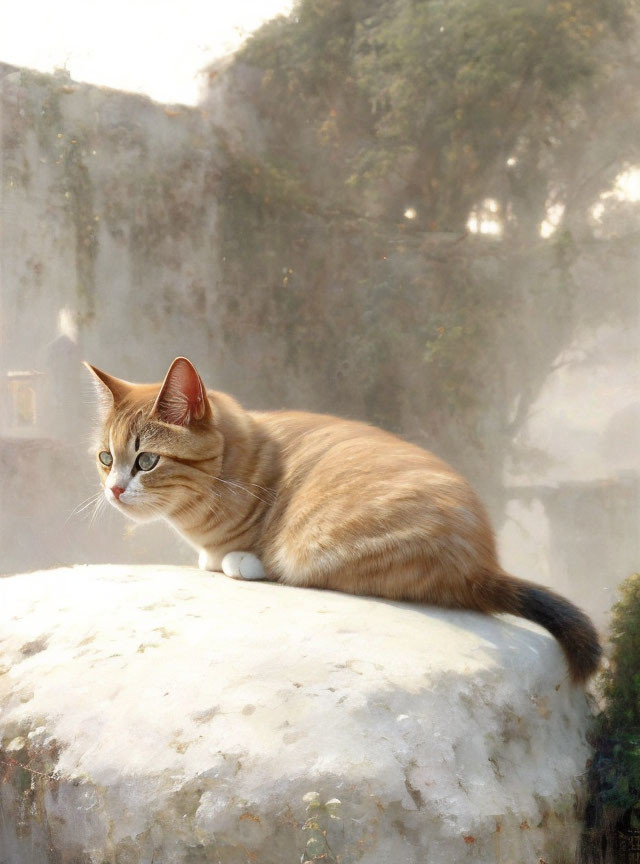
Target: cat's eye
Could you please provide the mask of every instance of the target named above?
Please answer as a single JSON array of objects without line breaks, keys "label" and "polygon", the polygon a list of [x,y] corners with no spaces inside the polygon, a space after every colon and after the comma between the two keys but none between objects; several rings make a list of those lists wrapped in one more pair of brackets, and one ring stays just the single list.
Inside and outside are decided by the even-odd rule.
[{"label": "cat's eye", "polygon": [[113,461],[113,457],[109,451],[101,451],[98,455],[99,460],[103,466],[108,467],[112,465]]},{"label": "cat's eye", "polygon": [[138,455],[136,462],[136,467],[143,471],[148,471],[156,466],[160,458],[158,454],[143,452]]}]

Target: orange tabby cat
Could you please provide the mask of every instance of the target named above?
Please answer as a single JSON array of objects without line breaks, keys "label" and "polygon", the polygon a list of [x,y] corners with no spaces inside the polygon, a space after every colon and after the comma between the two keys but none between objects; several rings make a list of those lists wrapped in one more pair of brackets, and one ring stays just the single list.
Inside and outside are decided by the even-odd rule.
[{"label": "orange tabby cat", "polygon": [[185,358],[175,359],[162,384],[129,384],[90,366],[105,402],[104,424],[98,451],[98,467],[108,500],[123,513],[136,521],[164,517],[200,554],[200,567],[240,578],[265,578],[291,584],[489,612],[507,612],[538,622],[557,638],[565,652],[573,681],[585,681],[597,668],[601,651],[596,632],[588,617],[571,603],[547,589],[506,574],[498,564],[493,533],[484,507],[466,481],[436,456],[389,433],[357,422],[303,412],[247,412],[228,395],[206,390],[194,366]]}]

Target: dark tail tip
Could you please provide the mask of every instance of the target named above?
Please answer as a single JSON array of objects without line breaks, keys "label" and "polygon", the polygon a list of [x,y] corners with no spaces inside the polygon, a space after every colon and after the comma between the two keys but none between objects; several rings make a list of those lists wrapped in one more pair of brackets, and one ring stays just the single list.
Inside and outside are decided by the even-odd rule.
[{"label": "dark tail tip", "polygon": [[572,680],[577,683],[583,683],[595,673],[600,663],[602,650],[596,629],[589,617],[569,601],[551,591],[541,587],[525,585],[518,590],[519,615],[544,627],[558,640],[566,656]]}]

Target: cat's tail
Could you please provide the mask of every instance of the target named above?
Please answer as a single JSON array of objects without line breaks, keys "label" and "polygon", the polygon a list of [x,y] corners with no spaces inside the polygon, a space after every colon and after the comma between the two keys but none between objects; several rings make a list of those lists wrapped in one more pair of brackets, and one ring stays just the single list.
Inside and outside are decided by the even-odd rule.
[{"label": "cat's tail", "polygon": [[488,612],[507,612],[535,622],[549,631],[561,645],[567,660],[572,680],[577,683],[585,682],[598,668],[602,652],[598,634],[590,618],[570,601],[548,589],[502,572],[487,574],[472,585],[474,598],[478,603],[478,608]]}]

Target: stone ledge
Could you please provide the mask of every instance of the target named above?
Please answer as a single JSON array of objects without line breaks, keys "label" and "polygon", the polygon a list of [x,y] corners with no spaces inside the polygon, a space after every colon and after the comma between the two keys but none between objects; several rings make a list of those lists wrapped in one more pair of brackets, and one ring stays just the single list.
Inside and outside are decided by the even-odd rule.
[{"label": "stone ledge", "polygon": [[0,578],[0,713],[5,781],[0,787],[0,863],[5,864],[247,864],[289,864],[322,852],[323,828],[336,861],[381,864],[573,860],[579,826],[576,813],[590,751],[584,736],[590,715],[584,693],[570,684],[561,651],[545,632],[526,622],[262,583],[244,583],[187,568],[104,565],[43,571]]}]

